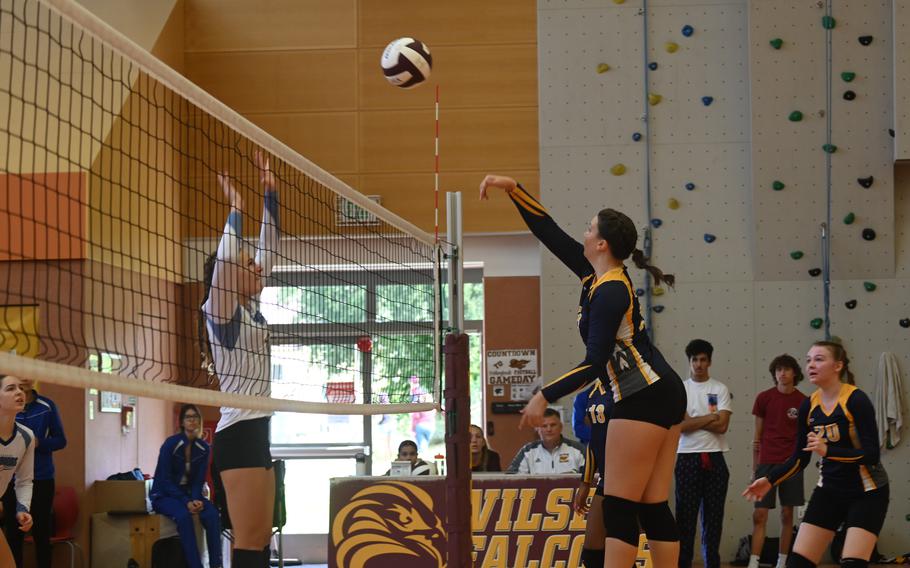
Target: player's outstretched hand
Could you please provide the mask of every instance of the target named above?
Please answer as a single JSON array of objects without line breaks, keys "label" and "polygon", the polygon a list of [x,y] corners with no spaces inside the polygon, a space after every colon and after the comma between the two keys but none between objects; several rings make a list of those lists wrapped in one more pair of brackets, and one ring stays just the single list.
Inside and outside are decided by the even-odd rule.
[{"label": "player's outstretched hand", "polygon": [[224,172],[217,174],[217,180],[230,204],[232,209],[239,211],[242,211],[242,199],[240,193],[233,184],[227,172]]},{"label": "player's outstretched hand", "polygon": [[742,495],[748,500],[754,502],[760,501],[767,493],[771,488],[771,484],[767,477],[762,477],[752,482],[743,492]]},{"label": "player's outstretched hand", "polygon": [[526,426],[531,427],[537,427],[543,422],[543,414],[549,404],[540,391],[534,395],[521,412],[522,415],[518,429],[522,429]]},{"label": "player's outstretched hand", "polygon": [[261,151],[257,150],[255,154],[256,162],[260,170],[260,180],[264,187],[268,191],[277,191],[277,184],[275,175],[270,169],[269,159]]},{"label": "player's outstretched hand", "polygon": [[512,178],[506,176],[492,175],[486,175],[480,185],[480,200],[488,199],[488,190],[491,188],[498,188],[508,192],[513,191],[517,186],[517,182]]}]

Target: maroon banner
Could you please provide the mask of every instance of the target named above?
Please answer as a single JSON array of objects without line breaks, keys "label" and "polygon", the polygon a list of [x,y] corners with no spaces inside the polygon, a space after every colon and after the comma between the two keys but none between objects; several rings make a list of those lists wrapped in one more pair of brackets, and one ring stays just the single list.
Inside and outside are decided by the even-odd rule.
[{"label": "maroon banner", "polygon": [[[444,478],[433,476],[411,477],[353,477],[332,479],[330,486],[329,568],[421,568],[446,566],[445,499]],[[571,509],[578,476],[543,476],[481,475],[473,478],[471,495],[473,560],[477,568],[576,568],[580,566],[586,520]],[[637,565],[643,568],[650,566],[650,555],[642,538]]]}]

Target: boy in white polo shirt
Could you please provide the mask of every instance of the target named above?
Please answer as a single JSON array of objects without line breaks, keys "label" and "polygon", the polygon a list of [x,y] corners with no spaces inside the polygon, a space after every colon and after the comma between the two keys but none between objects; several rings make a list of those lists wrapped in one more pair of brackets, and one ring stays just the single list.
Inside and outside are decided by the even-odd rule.
[{"label": "boy in white polo shirt", "polygon": [[686,416],[682,424],[675,473],[676,518],[680,533],[679,568],[691,568],[695,533],[700,509],[702,513],[702,552],[705,568],[720,568],[719,548],[729,473],[723,454],[730,449],[725,438],[732,410],[730,393],[726,385],[710,377],[709,370],[714,347],[706,340],[696,339],[687,344],[686,352],[690,368],[689,378],[684,382],[688,399]]}]

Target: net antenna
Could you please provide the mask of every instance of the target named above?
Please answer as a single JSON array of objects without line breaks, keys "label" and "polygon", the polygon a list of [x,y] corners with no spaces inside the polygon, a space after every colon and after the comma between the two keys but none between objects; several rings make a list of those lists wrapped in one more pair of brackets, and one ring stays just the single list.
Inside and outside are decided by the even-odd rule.
[{"label": "net antenna", "polygon": [[[440,408],[440,250],[433,235],[382,207],[260,129],[71,0],[0,0],[0,372],[72,387],[226,407],[328,414],[384,414]],[[240,354],[214,373],[203,357],[219,351]],[[206,283],[205,260],[217,251],[212,283]],[[265,345],[269,356],[257,358],[256,345]],[[261,293],[250,290],[249,280],[255,282],[262,283]],[[207,292],[211,301],[199,309]]]}]

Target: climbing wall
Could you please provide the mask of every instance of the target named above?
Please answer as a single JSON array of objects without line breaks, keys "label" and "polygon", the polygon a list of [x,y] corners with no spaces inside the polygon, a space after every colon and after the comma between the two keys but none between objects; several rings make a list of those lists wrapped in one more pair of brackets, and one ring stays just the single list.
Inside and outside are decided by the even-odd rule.
[{"label": "climbing wall", "polygon": [[[541,169],[541,198],[563,227],[578,238],[600,207],[624,210],[653,240],[653,262],[679,279],[675,290],[650,295],[652,325],[659,347],[682,376],[688,372],[683,348],[690,339],[703,336],[716,346],[712,375],[728,384],[735,395],[727,458],[731,470],[722,558],[731,559],[737,539],[751,531],[751,506],[738,496],[751,475],[752,403],[757,393],[774,385],[766,367],[773,357],[787,351],[801,360],[812,341],[823,337],[824,319],[821,223],[827,222],[829,175],[831,202],[830,327],[850,351],[860,386],[872,394],[878,357],[884,351],[895,352],[905,373],[904,398],[910,402],[910,331],[899,324],[910,310],[910,170],[893,167],[894,140],[888,132],[903,111],[894,70],[904,63],[892,41],[892,9],[889,1],[793,2],[789,0],[670,0],[644,1],[538,0]],[[554,257],[542,250],[542,370],[549,379],[563,373],[583,358],[583,346],[574,329],[579,283]],[[910,463],[910,440],[882,458],[896,482],[880,549],[904,553],[910,493],[902,473]],[[813,467],[807,473],[807,491],[818,478]],[[632,271],[637,286],[644,285],[641,272]],[[874,230],[874,239],[863,239],[864,229]]]},{"label": "climbing wall", "polygon": [[905,160],[910,159],[910,103],[910,3],[902,1],[893,1],[893,35],[894,39],[892,52],[894,60],[894,129],[896,133],[894,153],[894,160]]}]

